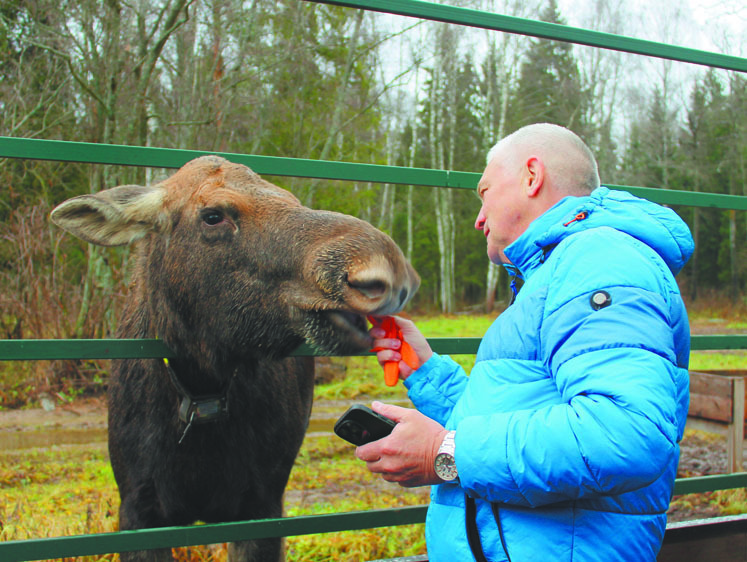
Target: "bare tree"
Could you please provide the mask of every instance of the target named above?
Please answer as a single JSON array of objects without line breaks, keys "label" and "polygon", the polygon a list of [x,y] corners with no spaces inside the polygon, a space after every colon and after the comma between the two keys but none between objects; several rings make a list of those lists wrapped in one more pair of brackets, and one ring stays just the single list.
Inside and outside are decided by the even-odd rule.
[{"label": "bare tree", "polygon": [[[79,99],[90,111],[89,140],[106,144],[135,142],[144,146],[148,144],[148,98],[161,54],[169,38],[187,19],[187,8],[193,0],[170,0],[152,9],[147,1],[131,5],[112,0],[101,3],[94,0],[87,0],[73,5],[72,10],[63,14],[59,9],[45,15],[45,21],[40,27],[42,33],[29,41],[62,61],[79,92]],[[103,270],[101,250],[89,245],[88,269],[83,281],[83,295],[74,334],[82,338],[95,287],[104,285],[109,290],[100,274]],[[107,168],[99,166],[91,169],[90,191],[98,191],[113,183]]]},{"label": "bare tree", "polygon": [[[484,72],[485,90],[483,116],[483,136],[492,145],[507,134],[507,127],[510,91],[516,85],[517,71],[522,53],[519,43],[520,38],[512,34],[487,31],[485,37],[487,52],[484,64]],[[539,7],[531,7],[525,3],[514,0],[505,0],[498,5],[494,0],[487,0],[486,5],[480,7],[493,11],[497,11],[517,17],[524,17],[532,10],[536,11]],[[487,270],[485,307],[487,311],[492,311],[495,305],[497,290],[504,269],[496,264],[490,263]],[[484,150],[486,154],[490,146],[485,146]]]}]

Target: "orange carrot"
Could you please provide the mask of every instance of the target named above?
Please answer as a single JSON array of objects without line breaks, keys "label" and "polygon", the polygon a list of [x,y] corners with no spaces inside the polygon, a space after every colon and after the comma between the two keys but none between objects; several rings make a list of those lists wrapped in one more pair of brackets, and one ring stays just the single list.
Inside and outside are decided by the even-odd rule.
[{"label": "orange carrot", "polygon": [[402,358],[405,363],[411,368],[415,370],[418,368],[419,364],[418,358],[411,345],[402,338],[400,338],[402,342],[401,351]]},{"label": "orange carrot", "polygon": [[[387,338],[398,339],[402,342],[400,351],[404,362],[413,369],[417,369],[418,365],[418,359],[411,345],[405,341],[402,334],[393,317],[389,316],[381,318],[374,318],[370,316],[368,318],[373,325],[381,327],[386,332],[385,337]],[[399,366],[398,361],[388,361],[384,363],[385,382],[387,386],[392,386],[396,385],[399,379]],[[385,348],[375,347],[371,351],[376,352]]]},{"label": "orange carrot", "polygon": [[396,385],[399,379],[399,365],[397,361],[387,361],[384,366],[385,382],[386,385],[391,387]]}]

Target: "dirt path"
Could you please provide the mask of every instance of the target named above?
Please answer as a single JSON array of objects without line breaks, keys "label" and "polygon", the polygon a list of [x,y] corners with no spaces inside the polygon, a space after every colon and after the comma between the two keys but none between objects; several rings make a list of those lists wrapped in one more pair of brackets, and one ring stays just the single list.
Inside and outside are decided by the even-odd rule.
[{"label": "dirt path", "polygon": [[10,410],[0,411],[0,432],[13,431],[29,431],[47,429],[87,429],[98,428],[105,429],[107,424],[107,412],[105,400],[97,398],[81,400],[69,405],[56,405],[53,411],[48,411],[40,407],[17,410]]}]

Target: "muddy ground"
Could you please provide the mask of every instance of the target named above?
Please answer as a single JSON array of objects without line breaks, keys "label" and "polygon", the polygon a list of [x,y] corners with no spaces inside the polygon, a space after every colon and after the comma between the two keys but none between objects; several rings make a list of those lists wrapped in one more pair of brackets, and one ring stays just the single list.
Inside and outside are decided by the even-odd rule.
[{"label": "muddy ground", "polygon": [[[71,405],[57,405],[52,411],[36,408],[0,412],[0,451],[22,448],[48,446],[55,444],[96,442],[106,440],[106,405],[102,399],[81,400]],[[726,439],[718,435],[697,431],[689,431],[681,444],[681,458],[678,473],[680,477],[699,476],[724,473],[727,465]],[[670,522],[711,517],[720,515],[718,508],[710,504],[708,494],[699,494],[685,502],[673,502],[669,515]],[[343,412],[347,403],[323,403],[315,404],[311,427],[312,431],[330,432],[335,417],[333,412]],[[327,491],[315,490],[315,494],[326,495],[331,499],[346,492],[335,488]]]}]

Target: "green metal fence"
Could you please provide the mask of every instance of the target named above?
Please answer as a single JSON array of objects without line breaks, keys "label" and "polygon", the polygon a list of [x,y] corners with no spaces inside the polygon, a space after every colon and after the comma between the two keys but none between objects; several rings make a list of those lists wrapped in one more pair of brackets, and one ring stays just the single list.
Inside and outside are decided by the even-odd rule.
[{"label": "green metal fence", "polygon": [[747,59],[721,54],[590,30],[557,24],[485,12],[477,10],[415,0],[310,0],[316,2],[389,13],[441,22],[561,41],[641,55],[685,62],[736,71],[747,72]]},{"label": "green metal fence", "polygon": [[[0,543],[0,560],[7,562],[103,554],[123,551],[209,544],[256,538],[290,536],[421,523],[425,520],[426,506],[242,522],[15,541]],[[747,59],[547,23],[414,0],[321,0],[326,3],[575,43],[732,70],[747,72]],[[474,189],[480,175],[476,173],[237,154],[221,153],[227,159],[247,165],[259,174],[427,186],[445,188]],[[0,137],[0,158],[33,159],[115,165],[175,168],[206,152],[161,148],[107,145],[51,140]],[[0,360],[105,359],[141,357],[156,358],[174,356],[160,340],[107,340],[0,340]],[[664,190],[634,186],[611,186],[663,204],[747,210],[747,197]],[[676,480],[675,494],[696,493],[747,486],[747,472]],[[692,350],[747,349],[747,335],[696,335],[692,337]],[[475,354],[481,338],[430,338],[429,342],[435,351],[445,354]],[[301,346],[295,355],[314,355],[310,347]]]}]

